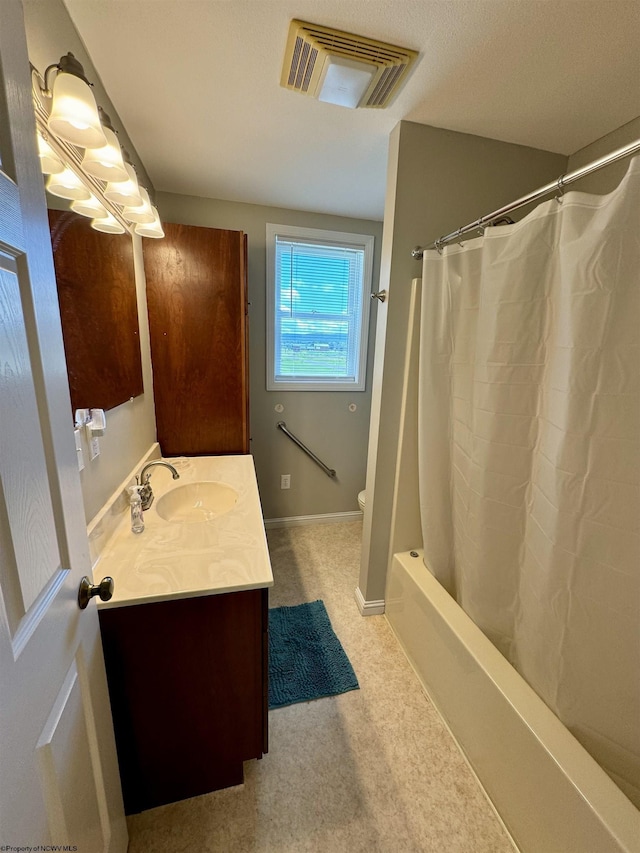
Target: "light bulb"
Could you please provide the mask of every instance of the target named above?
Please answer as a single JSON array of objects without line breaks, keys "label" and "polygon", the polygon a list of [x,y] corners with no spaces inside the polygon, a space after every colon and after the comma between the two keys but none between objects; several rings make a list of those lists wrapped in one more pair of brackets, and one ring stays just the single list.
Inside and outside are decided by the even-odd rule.
[{"label": "light bulb", "polygon": [[120,234],[125,233],[125,228],[112,214],[108,213],[106,218],[94,219],[91,222],[91,227],[96,230],[106,233],[115,234]]},{"label": "light bulb", "polygon": [[129,177],[125,168],[119,143],[113,129],[102,127],[108,143],[100,148],[86,149],[82,163],[82,168],[87,173],[104,181],[122,182],[127,181]]},{"label": "light bulb", "polygon": [[135,233],[143,237],[154,238],[158,239],[165,237],[164,233],[158,212],[156,207],[152,206],[152,210],[154,214],[154,222],[147,224],[137,224],[135,227]]},{"label": "light bulb", "polygon": [[38,144],[38,150],[40,161],[40,167],[43,174],[58,174],[62,172],[65,167],[46,140],[39,134],[37,135]]},{"label": "light bulb", "polygon": [[73,144],[86,148],[101,148],[107,144],[98,113],[96,102],[89,86],[84,80],[74,74],[58,71],[53,86],[51,112],[48,121],[48,128],[55,135]]},{"label": "light bulb", "polygon": [[108,183],[104,193],[105,197],[110,201],[121,205],[134,206],[138,206],[142,204],[142,199],[134,169],[129,163],[124,164],[128,176],[128,180],[119,182],[112,181]]},{"label": "light bulb", "polygon": [[52,194],[62,198],[76,200],[88,200],[91,196],[91,194],[78,177],[70,168],[66,167],[63,171],[57,174],[51,174],[46,183],[46,190]]},{"label": "light bulb", "polygon": [[123,217],[128,221],[143,224],[150,224],[154,222],[155,218],[148,193],[144,187],[140,187],[140,193],[143,200],[141,205],[137,206],[125,206],[122,212]]},{"label": "light bulb", "polygon": [[110,214],[94,196],[91,196],[87,201],[73,201],[70,206],[73,211],[81,215],[94,219],[106,219]]}]

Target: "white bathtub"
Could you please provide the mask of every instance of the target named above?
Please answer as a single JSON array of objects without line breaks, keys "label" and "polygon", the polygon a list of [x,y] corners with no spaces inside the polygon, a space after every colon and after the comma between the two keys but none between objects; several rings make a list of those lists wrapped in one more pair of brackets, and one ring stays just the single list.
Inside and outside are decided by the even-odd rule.
[{"label": "white bathtub", "polygon": [[424,687],[445,720],[520,849],[526,853],[609,853],[615,851],[640,851],[640,813],[425,568],[421,552],[404,552],[393,556],[387,583],[385,614]]}]

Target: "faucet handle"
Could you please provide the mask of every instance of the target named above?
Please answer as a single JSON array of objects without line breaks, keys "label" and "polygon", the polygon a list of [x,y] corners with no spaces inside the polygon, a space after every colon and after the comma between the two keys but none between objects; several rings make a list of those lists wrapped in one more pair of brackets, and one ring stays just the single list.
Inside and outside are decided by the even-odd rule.
[{"label": "faucet handle", "polygon": [[153,501],[154,497],[148,476],[147,474],[139,490],[140,497],[143,511],[149,509]]}]

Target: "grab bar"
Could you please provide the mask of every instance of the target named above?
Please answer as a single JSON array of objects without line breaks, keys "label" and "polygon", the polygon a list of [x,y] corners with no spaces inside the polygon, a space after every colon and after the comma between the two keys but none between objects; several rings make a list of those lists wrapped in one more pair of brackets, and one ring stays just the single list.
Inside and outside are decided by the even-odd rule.
[{"label": "grab bar", "polygon": [[331,478],[336,478],[336,471],[330,468],[321,461],[307,446],[288,430],[285,421],[279,421],[275,426],[282,431],[296,444]]}]

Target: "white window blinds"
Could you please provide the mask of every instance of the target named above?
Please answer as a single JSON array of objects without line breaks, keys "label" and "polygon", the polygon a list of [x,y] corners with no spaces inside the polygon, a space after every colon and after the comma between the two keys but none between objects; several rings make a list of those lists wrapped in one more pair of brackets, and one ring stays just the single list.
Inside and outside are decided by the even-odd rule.
[{"label": "white window blinds", "polygon": [[352,389],[364,386],[364,358],[366,359],[366,329],[365,292],[370,290],[370,259],[367,255],[367,246],[349,239],[352,235],[345,234],[340,242],[275,233],[273,248],[273,297],[272,374],[270,387],[338,387],[342,385]]}]

